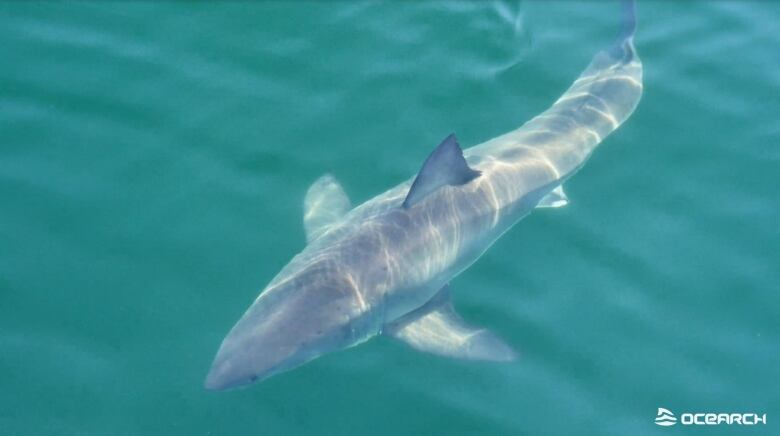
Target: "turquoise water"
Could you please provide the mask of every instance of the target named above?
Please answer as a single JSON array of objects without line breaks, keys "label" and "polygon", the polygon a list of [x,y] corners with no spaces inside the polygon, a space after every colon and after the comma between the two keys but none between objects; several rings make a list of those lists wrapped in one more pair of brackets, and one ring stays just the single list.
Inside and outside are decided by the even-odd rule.
[{"label": "turquoise water", "polygon": [[[413,175],[434,145],[453,130],[467,147],[512,129],[550,105],[615,33],[620,10],[613,2],[559,3],[225,3],[0,3],[0,395],[0,435],[537,434],[777,434],[780,421],[778,291],[780,149],[777,145],[780,79],[780,4],[768,2],[640,2],[637,47],[645,66],[645,94],[637,110],[566,186],[571,203],[563,209],[536,211],[504,236],[479,262],[451,283],[456,307],[468,321],[491,328],[520,351],[522,358],[513,364],[462,362],[418,353],[385,337],[322,358],[247,389],[217,393],[203,390],[202,382],[221,339],[272,276],[303,246],[302,199],[307,186],[326,171],[336,175],[357,204]],[[654,426],[658,407],[674,412],[767,412],[769,425],[747,429]]]}]

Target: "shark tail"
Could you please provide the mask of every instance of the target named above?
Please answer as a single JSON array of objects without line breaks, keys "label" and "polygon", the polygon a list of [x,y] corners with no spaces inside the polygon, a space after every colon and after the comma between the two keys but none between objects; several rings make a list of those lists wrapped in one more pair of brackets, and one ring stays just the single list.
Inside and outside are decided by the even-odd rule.
[{"label": "shark tail", "polygon": [[561,97],[551,107],[516,130],[493,140],[510,147],[534,148],[551,166],[559,178],[565,178],[581,167],[598,144],[624,122],[633,112],[640,100],[642,93],[642,64],[634,45],[634,37],[637,25],[635,1],[624,1],[622,27],[615,42],[595,55],[588,66]]}]

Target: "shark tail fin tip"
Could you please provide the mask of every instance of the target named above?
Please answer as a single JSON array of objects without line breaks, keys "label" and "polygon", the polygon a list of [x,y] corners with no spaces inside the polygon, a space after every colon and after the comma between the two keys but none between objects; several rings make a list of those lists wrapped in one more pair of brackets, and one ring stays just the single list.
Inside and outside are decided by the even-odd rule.
[{"label": "shark tail fin tip", "polygon": [[630,63],[636,56],[636,50],[634,46],[634,38],[637,27],[636,0],[624,0],[622,3],[623,13],[621,29],[615,42],[609,52],[612,57],[622,59],[624,64]]},{"label": "shark tail fin tip", "polygon": [[636,4],[636,0],[624,0],[622,5],[623,9],[623,20],[620,38],[621,40],[632,39],[636,32],[637,25]]}]

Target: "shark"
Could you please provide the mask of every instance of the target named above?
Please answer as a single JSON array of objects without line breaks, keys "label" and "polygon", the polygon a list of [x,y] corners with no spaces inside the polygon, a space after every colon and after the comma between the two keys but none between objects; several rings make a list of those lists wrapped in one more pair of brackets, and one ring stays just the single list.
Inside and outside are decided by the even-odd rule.
[{"label": "shark", "polygon": [[474,326],[458,315],[452,304],[449,282],[479,259],[502,234],[535,209],[565,206],[569,201],[562,187],[584,164],[598,145],[633,113],[642,95],[642,64],[633,45],[636,26],[635,3],[625,2],[622,29],[614,42],[596,54],[583,72],[551,107],[514,130],[463,151],[454,135],[447,136],[427,157],[417,175],[354,208],[340,183],[328,173],[313,183],[305,195],[303,222],[308,244],[272,279],[222,341],[204,383],[206,389],[221,390],[247,385],[292,369],[325,354],[352,347],[380,335],[395,338],[420,351],[458,359],[505,362],[517,357],[513,347],[488,329]]}]

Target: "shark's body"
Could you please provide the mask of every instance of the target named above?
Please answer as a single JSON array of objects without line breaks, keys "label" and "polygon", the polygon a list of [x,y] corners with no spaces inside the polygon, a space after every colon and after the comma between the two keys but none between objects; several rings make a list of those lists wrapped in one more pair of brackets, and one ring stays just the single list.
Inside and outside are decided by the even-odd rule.
[{"label": "shark's body", "polygon": [[350,347],[381,333],[393,336],[417,349],[453,357],[487,360],[512,360],[514,351],[487,330],[469,327],[453,311],[447,291],[448,282],[478,259],[497,238],[536,207],[558,207],[568,202],[560,186],[584,164],[595,147],[630,115],[638,103],[642,92],[642,67],[633,45],[634,20],[631,6],[624,32],[616,45],[596,55],[590,65],[553,106],[518,129],[462,152],[451,135],[430,156],[416,178],[409,180],[349,211],[349,202],[338,183],[329,175],[319,179],[306,195],[304,223],[310,243],[271,281],[223,342],[206,381],[207,388],[220,389],[246,384],[294,367],[327,352]]}]

